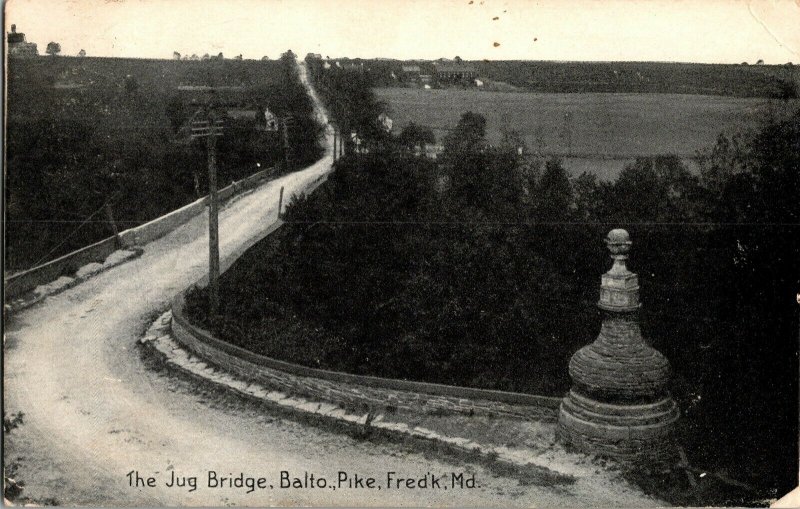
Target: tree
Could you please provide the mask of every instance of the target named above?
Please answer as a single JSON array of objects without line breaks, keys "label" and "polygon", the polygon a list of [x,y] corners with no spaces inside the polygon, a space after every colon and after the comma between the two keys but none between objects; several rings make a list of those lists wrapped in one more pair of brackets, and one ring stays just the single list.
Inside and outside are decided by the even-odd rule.
[{"label": "tree", "polygon": [[502,137],[500,146],[506,150],[510,150],[520,156],[522,156],[528,152],[528,148],[522,133],[514,129],[501,128]]},{"label": "tree", "polygon": [[486,118],[482,115],[469,111],[462,115],[455,129],[446,135],[444,142],[444,156],[446,160],[453,161],[462,158],[466,155],[479,153],[485,145]]},{"label": "tree", "polygon": [[568,213],[572,200],[572,188],[566,172],[560,159],[551,159],[546,162],[545,168],[537,188],[537,200],[536,207],[540,220],[547,221],[551,221],[563,219]]},{"label": "tree", "polygon": [[233,58],[236,60],[242,60],[243,58],[242,54],[240,54]]},{"label": "tree", "polygon": [[413,150],[415,146],[422,146],[426,144],[434,144],[436,141],[433,131],[427,126],[420,126],[411,121],[401,132],[398,137],[398,143],[408,150]]},{"label": "tree", "polygon": [[124,85],[125,85],[125,89],[128,94],[131,94],[137,91],[139,86],[138,82],[134,76],[130,75],[126,75]]},{"label": "tree", "polygon": [[225,59],[224,58],[223,52],[221,52],[217,55],[217,59],[221,60]]},{"label": "tree", "polygon": [[792,80],[779,78],[777,81],[777,90],[774,96],[785,101],[798,98],[798,86],[796,82]]},{"label": "tree", "polygon": [[581,220],[591,220],[602,215],[602,197],[598,183],[596,174],[584,171],[581,175],[572,181],[574,205]]},{"label": "tree", "polygon": [[61,47],[59,43],[53,42],[49,42],[46,48],[46,53],[52,56],[57,56],[61,51]]},{"label": "tree", "polygon": [[78,57],[85,57],[86,55],[86,51],[83,49],[81,49],[78,54]]},{"label": "tree", "polygon": [[173,132],[176,133],[182,127],[189,117],[189,112],[186,108],[182,99],[178,96],[173,96],[168,102],[165,108],[165,112],[170,122]]},{"label": "tree", "polygon": [[173,60],[181,60],[181,55],[179,52],[175,51],[173,53]]},{"label": "tree", "polygon": [[640,157],[634,163],[626,166],[620,174],[615,185],[615,204],[618,220],[627,221],[688,221],[693,219],[694,199],[698,184],[697,179],[692,176],[680,159],[674,156]]}]

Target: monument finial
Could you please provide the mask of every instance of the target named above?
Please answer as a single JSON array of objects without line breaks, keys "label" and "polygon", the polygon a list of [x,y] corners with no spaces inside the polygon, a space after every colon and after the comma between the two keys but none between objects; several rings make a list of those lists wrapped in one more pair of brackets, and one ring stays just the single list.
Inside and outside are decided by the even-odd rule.
[{"label": "monument finial", "polygon": [[638,276],[628,270],[626,262],[632,244],[628,232],[623,229],[614,229],[609,232],[605,240],[606,245],[614,262],[610,270],[601,276],[601,290],[598,306],[606,311],[627,312],[636,311],[639,307],[639,295]]},{"label": "monument finial", "polygon": [[679,414],[677,407],[667,388],[670,368],[667,359],[644,341],[638,322],[639,296],[638,276],[627,269],[626,262],[632,244],[628,232],[622,229],[614,229],[608,233],[605,241],[614,263],[611,269],[601,276],[601,288],[598,306],[605,311],[601,330],[596,340],[574,353],[569,364],[569,372],[573,382],[572,388],[562,402],[559,414],[559,435],[563,441],[586,451],[630,459],[668,454],[672,431]]}]

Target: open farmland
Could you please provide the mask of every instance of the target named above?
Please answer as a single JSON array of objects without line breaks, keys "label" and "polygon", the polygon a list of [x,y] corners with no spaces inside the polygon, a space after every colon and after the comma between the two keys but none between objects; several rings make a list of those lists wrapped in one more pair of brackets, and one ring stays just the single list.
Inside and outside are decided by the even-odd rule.
[{"label": "open farmland", "polygon": [[641,94],[591,93],[577,94],[545,93],[493,92],[452,89],[430,90],[406,88],[376,88],[375,92],[379,98],[389,104],[394,127],[398,131],[411,122],[431,127],[440,143],[448,129],[456,125],[461,114],[469,110],[484,115],[487,120],[487,137],[490,143],[500,142],[506,129],[520,133],[530,151],[564,157],[567,168],[574,174],[594,170],[602,178],[614,178],[627,163],[638,156],[673,154],[690,161],[699,151],[711,147],[720,133],[732,133],[757,127],[766,109],[776,113],[798,109],[798,101],[769,101],[764,99],[680,94]]}]

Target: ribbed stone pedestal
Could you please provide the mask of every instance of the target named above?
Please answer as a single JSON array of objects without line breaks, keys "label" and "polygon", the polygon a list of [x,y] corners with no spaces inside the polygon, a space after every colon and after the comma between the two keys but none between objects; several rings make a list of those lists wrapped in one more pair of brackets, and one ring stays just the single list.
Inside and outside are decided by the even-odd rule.
[{"label": "ribbed stone pedestal", "polygon": [[639,296],[638,277],[627,270],[625,263],[631,243],[625,230],[612,230],[606,241],[614,261],[612,269],[602,276],[600,299],[598,305],[604,312],[602,327],[597,339],[574,354],[568,367],[574,385],[560,406],[558,436],[563,442],[586,452],[630,460],[667,458],[671,453],[671,435],[680,412],[667,390],[670,368],[667,359],[643,340],[638,322]]}]

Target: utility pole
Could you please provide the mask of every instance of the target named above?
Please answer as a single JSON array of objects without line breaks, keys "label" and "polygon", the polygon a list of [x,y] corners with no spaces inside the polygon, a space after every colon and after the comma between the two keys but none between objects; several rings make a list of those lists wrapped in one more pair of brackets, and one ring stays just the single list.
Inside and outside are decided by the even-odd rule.
[{"label": "utility pole", "polygon": [[217,173],[216,148],[216,138],[223,135],[223,120],[217,119],[213,107],[209,107],[206,116],[206,120],[194,120],[191,125],[191,138],[198,138],[205,137],[207,142],[208,161],[209,201],[209,282],[208,286],[209,298],[209,315],[212,319],[217,316],[219,308],[219,250],[218,217]]},{"label": "utility pole", "polygon": [[209,120],[212,132],[207,138],[208,153],[209,187],[209,297],[210,316],[212,319],[217,316],[219,308],[219,250],[218,217],[217,175],[216,158],[216,151],[215,116],[212,109],[209,116]]},{"label": "utility pole", "polygon": [[105,213],[114,236],[117,247],[119,247],[120,243],[119,234],[118,228],[114,219],[111,205],[110,201],[104,205]]},{"label": "utility pole", "polygon": [[290,172],[293,168],[293,161],[289,139],[289,127],[294,124],[294,118],[290,115],[288,115],[283,118],[282,124],[283,140],[284,144],[285,162],[286,170]]},{"label": "utility pole", "polygon": [[337,132],[335,127],[334,125],[333,140],[333,158],[334,162],[336,161],[337,157]]}]

